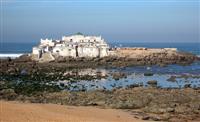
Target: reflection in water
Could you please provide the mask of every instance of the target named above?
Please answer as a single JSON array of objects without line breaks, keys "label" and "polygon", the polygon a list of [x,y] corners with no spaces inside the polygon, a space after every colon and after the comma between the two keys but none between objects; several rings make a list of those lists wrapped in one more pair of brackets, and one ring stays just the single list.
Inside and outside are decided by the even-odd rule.
[{"label": "reflection in water", "polygon": [[[105,72],[105,69],[89,70],[81,71],[80,74],[90,74],[95,75],[99,73],[100,74],[107,75],[107,77],[100,79],[96,79],[88,81],[89,80],[82,80],[74,82],[75,81],[59,81],[58,84],[62,84],[62,88],[69,90],[89,90],[102,89],[111,90],[115,88],[121,88],[132,87],[141,86],[145,87],[152,86],[147,82],[152,80],[157,81],[156,86],[162,88],[183,88],[185,87],[200,88],[200,66],[199,62],[193,64],[189,66],[170,65],[166,67],[160,67],[156,66],[148,67],[135,67],[123,68],[107,69]],[[127,75],[120,77],[117,79],[113,78],[113,74],[117,72],[125,74]],[[146,76],[145,73],[150,73],[153,75]]]}]

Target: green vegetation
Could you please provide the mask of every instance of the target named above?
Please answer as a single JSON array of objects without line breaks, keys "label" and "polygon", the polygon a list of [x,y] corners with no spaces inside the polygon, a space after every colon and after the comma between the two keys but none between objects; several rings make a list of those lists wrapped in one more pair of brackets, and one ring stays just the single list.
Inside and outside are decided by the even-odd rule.
[{"label": "green vegetation", "polygon": [[47,84],[36,82],[22,82],[18,84],[17,84],[14,89],[14,91],[18,94],[27,95],[25,96],[30,96],[40,93],[46,92],[50,93],[53,92],[57,92],[61,90],[58,85],[54,84]]},{"label": "green vegetation", "polygon": [[78,32],[74,35],[83,35],[83,33],[79,32]]}]

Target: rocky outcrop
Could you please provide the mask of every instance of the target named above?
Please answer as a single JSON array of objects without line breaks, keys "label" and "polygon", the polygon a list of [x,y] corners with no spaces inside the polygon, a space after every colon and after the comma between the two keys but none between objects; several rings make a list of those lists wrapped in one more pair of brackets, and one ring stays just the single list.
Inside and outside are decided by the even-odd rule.
[{"label": "rocky outcrop", "polygon": [[[77,68],[75,69],[88,68],[95,68],[99,67],[103,68],[118,67],[125,67],[143,65],[155,65],[164,66],[170,64],[174,64],[187,65],[192,63],[195,61],[200,61],[200,59],[196,56],[192,54],[181,52],[171,50],[169,51],[163,50],[155,52],[155,50],[149,52],[148,49],[135,50],[129,49],[129,51],[122,49],[118,50],[115,51],[119,53],[119,55],[117,56],[110,56],[102,58],[83,58],[61,57],[54,58],[51,54],[45,53],[47,54],[42,56],[41,60],[37,61],[33,60],[33,56],[25,55],[15,59],[1,59],[0,68],[0,74],[19,74],[22,70],[26,70],[29,73],[42,72],[57,71],[62,72],[63,70]],[[150,73],[146,73],[143,75],[148,76],[146,75],[151,76],[154,74]],[[119,77],[119,73],[114,76]]]},{"label": "rocky outcrop", "polygon": [[[196,56],[190,53],[182,52],[176,50],[176,48],[165,48],[161,49],[145,48],[120,48],[115,50],[112,56],[117,58],[117,59],[121,59],[125,62],[123,63],[128,63],[131,65],[157,65],[164,66],[170,64],[180,64],[184,65],[189,64],[195,61],[200,59]],[[121,60],[117,60],[119,61]]]},{"label": "rocky outcrop", "polygon": [[[39,59],[35,61],[44,62],[52,62],[52,61],[56,62],[60,62],[65,63],[65,62],[70,63],[74,62],[79,63],[77,62],[88,63],[94,63],[97,67],[97,65],[106,66],[123,67],[141,65],[155,65],[164,66],[170,64],[178,64],[185,65],[190,64],[197,60],[200,60],[200,58],[192,54],[184,52],[177,51],[176,49],[172,48],[155,49],[145,48],[118,48],[120,49],[112,50],[109,56],[101,58],[87,58],[83,57],[79,58],[79,57],[76,58],[56,56],[50,56],[50,53],[47,54],[49,55],[44,55]],[[33,55],[32,58],[34,61],[34,57]],[[36,60],[37,58],[37,57],[35,58]]]},{"label": "rocky outcrop", "polygon": [[39,59],[38,56],[38,55],[31,54],[33,55],[31,55],[31,59],[39,62],[50,62],[55,60],[55,59],[51,53],[49,52],[45,53],[43,53]]}]

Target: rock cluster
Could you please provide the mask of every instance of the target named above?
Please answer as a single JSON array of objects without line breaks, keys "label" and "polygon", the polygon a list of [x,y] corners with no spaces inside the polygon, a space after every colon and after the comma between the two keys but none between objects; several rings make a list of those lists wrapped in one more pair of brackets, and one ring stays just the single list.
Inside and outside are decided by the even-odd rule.
[{"label": "rock cluster", "polygon": [[130,65],[131,64],[132,64],[131,62],[134,62],[134,64],[143,65],[158,65],[162,66],[170,64],[180,64],[184,65],[185,64],[189,64],[195,61],[195,60],[199,60],[199,58],[192,54],[171,49],[149,49],[145,48],[139,49],[131,49],[133,48],[127,49],[122,48],[115,51],[116,55],[115,56],[119,58],[124,58],[124,62],[130,61]]}]

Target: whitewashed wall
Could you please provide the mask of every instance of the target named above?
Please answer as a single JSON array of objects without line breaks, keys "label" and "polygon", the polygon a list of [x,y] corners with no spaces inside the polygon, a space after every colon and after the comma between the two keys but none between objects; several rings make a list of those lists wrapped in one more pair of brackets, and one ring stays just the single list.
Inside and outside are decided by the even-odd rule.
[{"label": "whitewashed wall", "polygon": [[38,47],[33,47],[32,52],[32,54],[36,55],[40,55],[42,53],[41,49],[37,48]]},{"label": "whitewashed wall", "polygon": [[46,46],[55,46],[55,41],[54,43],[52,39],[41,39],[40,42],[41,45]]}]

